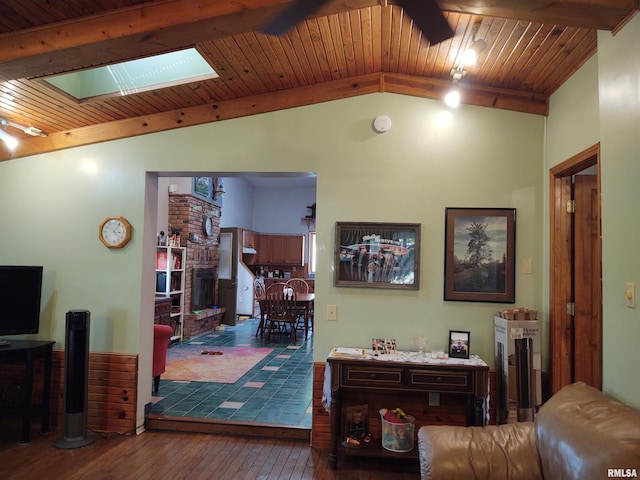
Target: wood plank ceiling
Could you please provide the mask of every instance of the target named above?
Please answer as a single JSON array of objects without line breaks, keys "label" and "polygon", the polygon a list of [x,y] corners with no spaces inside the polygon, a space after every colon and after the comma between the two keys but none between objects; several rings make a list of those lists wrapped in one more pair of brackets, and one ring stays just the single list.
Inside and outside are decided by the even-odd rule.
[{"label": "wood plank ceiling", "polygon": [[[461,52],[471,43],[475,26],[477,39],[485,39],[487,46],[476,65],[467,67],[461,84],[464,103],[544,115],[548,114],[548,97],[596,52],[597,28],[615,32],[638,10],[638,0],[493,0],[444,0],[440,2],[455,33],[454,38],[432,46],[399,7],[384,0],[335,0],[281,37],[264,35],[258,30],[291,0],[246,0],[234,3],[227,0],[13,0],[0,2],[0,118],[26,127],[34,126],[49,134],[45,137],[31,137],[9,126],[8,132],[22,140],[13,154],[0,145],[0,160],[103,141],[382,91],[440,99],[452,85],[451,70],[459,65]],[[219,78],[79,104],[42,84],[39,77],[171,51],[195,45],[220,75]]]}]

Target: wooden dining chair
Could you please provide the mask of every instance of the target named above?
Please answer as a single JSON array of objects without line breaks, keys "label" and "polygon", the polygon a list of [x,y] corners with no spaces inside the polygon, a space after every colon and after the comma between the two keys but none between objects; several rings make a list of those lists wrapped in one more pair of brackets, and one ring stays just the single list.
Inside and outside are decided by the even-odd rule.
[{"label": "wooden dining chair", "polygon": [[265,297],[266,291],[264,283],[258,279],[254,279],[254,289],[255,297],[256,299]]},{"label": "wooden dining chair", "polygon": [[258,279],[254,279],[254,313],[257,312],[261,320],[258,325],[255,335],[262,334],[264,326],[263,322],[264,316],[262,311],[265,297],[266,293],[264,282]]},{"label": "wooden dining chair", "polygon": [[[309,285],[304,279],[300,278],[292,278],[287,281],[286,284],[295,290],[299,294],[309,294]],[[296,325],[297,330],[305,331],[305,338],[306,336],[307,327],[306,322],[306,309],[302,308],[298,308],[298,319]],[[309,312],[310,322],[313,326],[313,311]]]},{"label": "wooden dining chair", "polygon": [[296,324],[298,317],[298,310],[296,302],[296,294],[295,290],[284,283],[275,283],[266,290],[265,303],[265,341],[270,342],[272,332],[280,334],[289,333],[294,344],[296,341]]},{"label": "wooden dining chair", "polygon": [[304,279],[300,278],[292,278],[285,283],[296,291],[296,293],[302,293],[306,294],[309,293],[309,288],[308,284]]}]

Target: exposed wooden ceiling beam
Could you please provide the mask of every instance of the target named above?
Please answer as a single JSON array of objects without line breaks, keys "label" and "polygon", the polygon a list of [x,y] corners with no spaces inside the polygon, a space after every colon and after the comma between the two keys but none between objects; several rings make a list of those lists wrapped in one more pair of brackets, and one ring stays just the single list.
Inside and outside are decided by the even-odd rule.
[{"label": "exposed wooden ceiling beam", "polygon": [[[111,63],[183,48],[205,40],[258,30],[292,0],[245,0],[241,2],[230,2],[226,0],[168,0],[129,7],[101,14],[0,35],[0,81],[40,76],[84,67]],[[440,0],[443,10],[561,25],[613,30],[627,19],[631,12],[638,9],[638,0]],[[320,16],[339,13],[354,9],[378,6],[381,0],[334,0],[315,15]]]},{"label": "exposed wooden ceiling beam", "polygon": [[[35,137],[23,138],[14,152],[10,153],[0,145],[0,161],[8,160],[80,146],[224,120],[280,110],[378,92],[396,93],[440,100],[451,86],[450,82],[415,76],[384,73],[371,74],[261,95],[220,102],[141,117],[128,119],[52,134],[47,137]],[[548,102],[545,96],[492,88],[470,88],[464,92],[466,104],[506,109],[543,115],[548,115]]]},{"label": "exposed wooden ceiling beam", "polygon": [[446,11],[520,20],[532,22],[553,24],[561,26],[569,26],[601,30],[614,31],[619,26],[627,21],[632,12],[638,10],[639,4],[638,0],[509,0],[461,0],[439,0],[439,5]]}]

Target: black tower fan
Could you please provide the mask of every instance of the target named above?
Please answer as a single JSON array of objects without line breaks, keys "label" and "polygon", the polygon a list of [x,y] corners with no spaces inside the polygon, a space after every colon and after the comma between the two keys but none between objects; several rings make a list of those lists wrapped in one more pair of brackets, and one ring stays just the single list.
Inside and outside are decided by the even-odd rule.
[{"label": "black tower fan", "polygon": [[67,312],[66,319],[64,386],[64,401],[65,409],[63,437],[53,443],[55,447],[65,449],[79,448],[93,443],[94,439],[87,434],[88,376],[89,354],[89,334],[90,312],[86,310],[72,310]]}]

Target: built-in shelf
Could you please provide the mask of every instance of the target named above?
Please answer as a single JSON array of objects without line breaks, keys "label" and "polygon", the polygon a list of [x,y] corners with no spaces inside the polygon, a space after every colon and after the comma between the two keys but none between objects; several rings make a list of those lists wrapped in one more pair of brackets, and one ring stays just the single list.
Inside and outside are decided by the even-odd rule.
[{"label": "built-in shelf", "polygon": [[182,247],[158,246],[156,257],[156,297],[167,297],[171,298],[170,324],[175,329],[170,341],[177,341],[182,339],[183,335],[184,313],[185,273],[186,249]]}]

